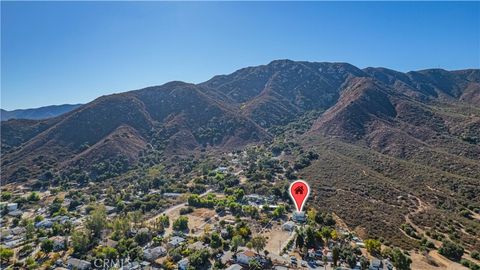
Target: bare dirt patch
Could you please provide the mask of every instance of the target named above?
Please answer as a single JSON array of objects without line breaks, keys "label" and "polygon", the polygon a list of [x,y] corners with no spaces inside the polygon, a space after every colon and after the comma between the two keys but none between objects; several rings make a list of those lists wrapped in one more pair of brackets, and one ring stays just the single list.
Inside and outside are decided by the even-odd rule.
[{"label": "bare dirt patch", "polygon": [[283,230],[280,224],[278,223],[274,223],[271,228],[267,229],[269,230],[263,230],[265,231],[261,234],[267,239],[267,243],[265,249],[272,253],[279,255],[281,251],[281,248],[283,248],[293,235],[293,231],[291,232]]},{"label": "bare dirt patch", "polygon": [[469,269],[459,264],[451,261],[442,256],[436,251],[430,251],[428,255],[424,256],[423,254],[411,252],[410,256],[412,260],[411,269],[420,270],[460,270],[464,269],[467,270]]}]

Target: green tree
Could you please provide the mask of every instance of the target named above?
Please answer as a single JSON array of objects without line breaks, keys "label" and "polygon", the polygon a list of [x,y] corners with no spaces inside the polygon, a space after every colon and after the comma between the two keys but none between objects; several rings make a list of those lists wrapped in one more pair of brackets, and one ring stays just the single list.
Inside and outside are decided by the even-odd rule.
[{"label": "green tree", "polygon": [[3,246],[0,246],[0,260],[5,263],[8,263],[13,256],[14,255],[14,251],[11,249],[7,248]]},{"label": "green tree", "polygon": [[324,226],[320,231],[322,237],[325,241],[325,243],[329,243],[327,242],[331,239],[332,229],[330,227]]},{"label": "green tree", "polygon": [[360,258],[360,262],[361,270],[367,270],[369,268],[370,264],[368,259],[363,256]]},{"label": "green tree", "polygon": [[311,248],[315,247],[315,232],[312,227],[308,226],[305,231],[305,236],[306,236],[305,240],[305,244],[307,248]]},{"label": "green tree", "polygon": [[26,232],[25,233],[26,240],[33,240],[35,233],[35,229],[34,224],[31,220],[29,221],[28,221],[25,227]]},{"label": "green tree", "polygon": [[221,247],[222,243],[221,237],[220,237],[218,233],[214,232],[211,236],[210,239],[210,247],[214,249]]},{"label": "green tree", "polygon": [[71,243],[75,253],[82,255],[84,255],[88,250],[90,239],[89,234],[83,230],[76,230],[78,231],[74,231],[71,237]]},{"label": "green tree", "polygon": [[108,259],[112,260],[117,258],[118,256],[118,252],[115,248],[106,246],[99,246],[93,250],[93,252],[94,256],[98,259]]},{"label": "green tree", "polygon": [[339,261],[340,254],[340,250],[336,245],[332,250],[332,258],[334,266],[337,266],[338,261]]},{"label": "green tree", "polygon": [[233,194],[235,198],[236,201],[240,202],[243,198],[245,194],[244,190],[240,188],[236,188],[238,189],[235,189],[234,194]]},{"label": "green tree", "polygon": [[276,218],[280,218],[284,215],[285,211],[285,207],[283,205],[279,205],[273,212],[273,217]]},{"label": "green tree", "polygon": [[368,239],[366,240],[365,241],[365,246],[367,250],[370,254],[380,254],[381,249],[381,245],[380,241],[379,241],[375,239]]},{"label": "green tree", "polygon": [[129,213],[129,219],[134,223],[134,227],[137,228],[141,227],[140,226],[143,222],[143,214],[139,211],[136,211]]},{"label": "green tree", "polygon": [[113,232],[112,238],[117,241],[126,236],[131,227],[130,225],[130,221],[125,217],[117,217],[111,222],[110,227],[112,228]]},{"label": "green tree", "polygon": [[231,250],[234,252],[236,252],[239,246],[243,246],[244,245],[244,241],[242,237],[239,235],[234,235],[231,241]]},{"label": "green tree", "polygon": [[187,200],[189,206],[198,207],[200,205],[200,201],[201,199],[199,195],[197,194],[193,194],[189,196]]},{"label": "green tree", "polygon": [[196,250],[191,254],[190,255],[188,259],[189,261],[190,266],[191,266],[195,269],[199,269],[205,266],[209,263],[209,259],[208,261],[210,255],[207,249],[199,249],[201,250]]},{"label": "green tree", "polygon": [[63,228],[62,224],[58,223],[59,222],[54,222],[52,226],[51,235],[55,236],[61,234],[63,234]]},{"label": "green tree", "polygon": [[313,225],[316,221],[315,220],[316,214],[317,216],[317,211],[315,209],[311,208],[307,211],[306,216],[307,214],[307,221],[308,223]]},{"label": "green tree", "polygon": [[86,220],[85,223],[86,228],[91,232],[94,238],[99,238],[101,234],[101,233],[105,228],[107,224],[106,215],[106,211],[105,206],[101,205],[99,205],[92,210]]},{"label": "green tree", "polygon": [[35,215],[34,221],[35,223],[40,222],[44,220],[44,217],[40,215],[36,216]]},{"label": "green tree", "polygon": [[40,196],[39,196],[38,192],[34,192],[36,191],[32,192],[31,192],[28,197],[27,200],[31,202],[35,202],[40,200]]},{"label": "green tree", "polygon": [[442,243],[442,245],[439,250],[439,253],[448,258],[455,261],[460,261],[461,257],[463,256],[464,250],[461,246],[454,243],[450,241],[446,241]]},{"label": "green tree", "polygon": [[132,238],[127,238],[129,239],[122,238],[118,243],[116,247],[117,251],[118,251],[120,256],[123,257],[129,256],[132,260],[135,260],[136,258],[140,258],[142,254],[142,250],[138,245],[136,241]]},{"label": "green tree", "polygon": [[173,225],[173,229],[177,231],[184,231],[188,230],[188,217],[184,216],[180,216],[177,220],[174,221]]},{"label": "green tree", "polygon": [[251,231],[250,227],[246,224],[245,223],[241,223],[237,225],[236,230],[236,234],[240,235],[243,239],[247,240],[250,236],[251,235]]},{"label": "green tree", "polygon": [[52,240],[48,239],[47,239],[41,242],[41,250],[46,253],[48,253],[52,251],[53,251],[54,244]]},{"label": "green tree", "polygon": [[162,215],[156,220],[164,226],[164,228],[168,228],[170,225],[169,217],[166,215],[164,214]]},{"label": "green tree", "polygon": [[149,231],[147,230],[142,229],[138,231],[138,232],[135,236],[135,241],[140,245],[144,245],[150,241],[152,237]]},{"label": "green tree", "polygon": [[391,260],[392,258],[392,263],[396,269],[401,270],[408,270],[410,269],[411,259],[407,256],[398,248],[394,248],[392,251],[392,255]]},{"label": "green tree", "polygon": [[63,200],[57,197],[53,200],[53,201],[49,206],[49,212],[52,216],[53,215],[59,211],[62,206],[62,204]]},{"label": "green tree", "polygon": [[266,245],[266,241],[265,237],[258,235],[260,236],[257,236],[253,237],[251,241],[252,243],[253,248],[256,250],[257,254],[261,254],[259,253],[264,249]]},{"label": "green tree", "polygon": [[25,261],[24,266],[26,266],[26,268],[31,269],[36,269],[38,266],[34,258],[30,257],[26,258]]},{"label": "green tree", "polygon": [[350,268],[354,268],[356,266],[357,260],[354,254],[351,253],[347,255],[345,259],[347,263],[350,267]]},{"label": "green tree", "polygon": [[296,246],[300,249],[302,249],[304,246],[304,236],[302,232],[299,232],[297,235],[296,242]]},{"label": "green tree", "polygon": [[1,191],[1,200],[3,201],[7,201],[11,199],[12,197],[12,193],[7,191],[3,191],[2,193]]}]

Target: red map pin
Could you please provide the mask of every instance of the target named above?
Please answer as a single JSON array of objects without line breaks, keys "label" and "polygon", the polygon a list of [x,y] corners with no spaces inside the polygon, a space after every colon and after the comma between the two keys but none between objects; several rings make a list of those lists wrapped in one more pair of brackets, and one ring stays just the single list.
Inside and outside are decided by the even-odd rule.
[{"label": "red map pin", "polygon": [[289,191],[290,191],[290,195],[295,205],[298,212],[302,211],[304,205],[309,195],[310,191],[309,185],[304,181],[302,180],[298,180],[293,182],[290,186]]}]

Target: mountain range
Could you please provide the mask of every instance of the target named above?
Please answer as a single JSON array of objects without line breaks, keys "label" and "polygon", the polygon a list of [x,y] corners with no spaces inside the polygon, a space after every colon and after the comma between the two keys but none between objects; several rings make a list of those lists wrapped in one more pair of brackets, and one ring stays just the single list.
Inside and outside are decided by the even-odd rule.
[{"label": "mountain range", "polygon": [[11,119],[19,119],[40,120],[55,117],[63,114],[77,108],[83,104],[65,104],[61,105],[53,105],[30,109],[20,109],[8,111],[0,108],[0,115],[1,121],[5,121]]},{"label": "mountain range", "polygon": [[[75,167],[94,177],[93,166],[99,162],[119,162],[127,167],[143,161],[142,157],[154,150],[165,163],[174,155],[189,155],[193,153],[239,149],[247,145],[278,141],[292,125],[295,133],[293,139],[303,147],[315,150],[320,157],[309,166],[298,171],[299,175],[308,180],[313,188],[313,200],[319,207],[334,211],[350,226],[369,235],[375,232],[402,246],[413,246],[413,240],[401,233],[398,228],[408,214],[418,207],[427,205],[429,210],[415,216],[416,222],[426,228],[448,224],[448,220],[454,218],[463,230],[458,236],[469,247],[479,247],[480,224],[458,214],[463,210],[475,212],[480,206],[480,69],[450,71],[431,69],[404,73],[384,68],[358,68],[348,63],[301,62],[286,60],[277,60],[265,65],[244,68],[227,75],[220,75],[200,84],[191,84],[177,81],[133,91],[100,97],[95,100],[56,117],[40,120],[10,120],[1,122],[2,152],[2,182],[20,182],[43,177],[46,170],[58,173]],[[473,236],[466,228],[478,234]]]}]

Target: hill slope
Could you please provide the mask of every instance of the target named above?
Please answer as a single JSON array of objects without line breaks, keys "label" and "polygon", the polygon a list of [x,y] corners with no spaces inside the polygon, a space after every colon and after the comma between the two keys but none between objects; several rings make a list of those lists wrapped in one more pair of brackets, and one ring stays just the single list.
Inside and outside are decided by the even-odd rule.
[{"label": "hill slope", "polygon": [[[462,211],[480,211],[480,173],[480,70],[449,71],[434,69],[404,73],[382,68],[359,69],[347,63],[319,63],[278,60],[262,66],[245,68],[228,75],[217,76],[199,85],[177,82],[114,95],[104,96],[59,117],[39,121],[13,120],[2,122],[2,181],[22,181],[45,178],[45,171],[62,174],[72,171],[68,179],[77,180],[82,179],[103,180],[126,172],[136,165],[147,166],[160,163],[175,166],[174,156],[240,149],[251,143],[280,142],[292,141],[317,152],[320,158],[297,173],[312,183],[315,206],[335,211],[351,227],[368,236],[383,236],[397,245],[411,248],[419,242],[407,236],[399,228],[408,215],[426,230],[435,228],[457,238],[469,248],[479,248],[480,224],[476,221],[461,215]],[[299,157],[286,155],[286,159],[294,160]],[[421,205],[430,211],[417,211]]]}]

